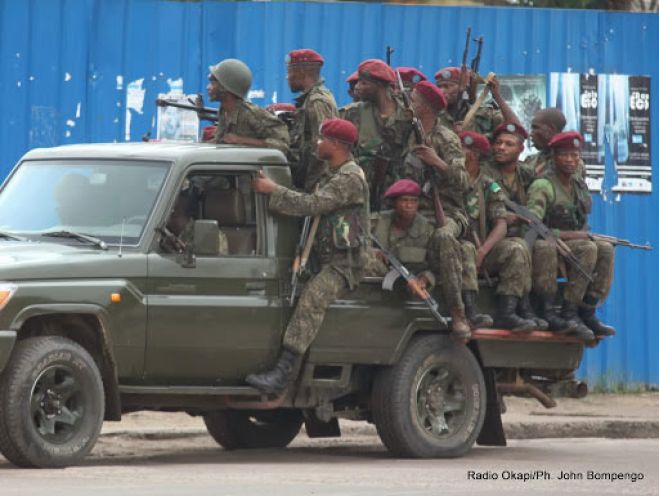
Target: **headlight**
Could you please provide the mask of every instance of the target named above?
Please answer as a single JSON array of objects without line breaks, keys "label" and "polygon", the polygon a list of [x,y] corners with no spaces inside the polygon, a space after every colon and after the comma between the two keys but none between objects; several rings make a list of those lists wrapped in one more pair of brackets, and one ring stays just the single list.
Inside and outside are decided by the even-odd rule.
[{"label": "headlight", "polygon": [[0,311],[4,308],[11,298],[16,290],[16,286],[12,284],[3,283],[5,284],[0,283]]}]

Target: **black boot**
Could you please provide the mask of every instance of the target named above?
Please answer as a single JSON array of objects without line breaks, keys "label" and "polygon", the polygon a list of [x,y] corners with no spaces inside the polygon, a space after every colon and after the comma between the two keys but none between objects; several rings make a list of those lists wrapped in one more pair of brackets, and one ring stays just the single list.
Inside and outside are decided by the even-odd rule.
[{"label": "black boot", "polygon": [[491,328],[493,324],[493,320],[490,315],[478,313],[475,304],[477,292],[473,290],[463,290],[462,295],[465,310],[465,314],[472,328]]},{"label": "black boot", "polygon": [[598,301],[598,299],[587,295],[584,299],[584,303],[588,306],[579,308],[579,315],[584,324],[590,329],[592,330],[595,336],[611,336],[615,335],[615,329],[612,327],[602,323],[597,317],[595,313]]},{"label": "black boot", "polygon": [[520,298],[517,309],[517,313],[523,318],[535,322],[536,326],[536,329],[544,331],[548,329],[548,322],[541,318],[536,315],[531,305],[529,295],[528,293]]},{"label": "black boot", "polygon": [[595,337],[592,331],[583,323],[579,317],[577,304],[571,303],[564,301],[560,316],[567,321],[572,326],[576,326],[576,329],[568,334],[574,335],[586,342],[591,342],[595,340]]},{"label": "black boot", "polygon": [[302,356],[286,349],[283,349],[279,359],[272,370],[259,374],[251,374],[246,377],[245,381],[252,386],[267,394],[279,394],[284,392],[291,384],[295,379],[298,366],[301,362]]},{"label": "black boot", "polygon": [[498,295],[497,308],[497,314],[494,322],[495,328],[509,329],[513,331],[529,331],[535,329],[536,325],[534,321],[523,319],[515,313],[518,304],[519,298],[512,295]]},{"label": "black boot", "polygon": [[573,322],[568,322],[559,316],[559,314],[554,305],[555,297],[553,296],[541,296],[541,313],[543,318],[547,321],[549,330],[550,330],[558,334],[569,334],[574,332],[577,330],[578,324]]}]

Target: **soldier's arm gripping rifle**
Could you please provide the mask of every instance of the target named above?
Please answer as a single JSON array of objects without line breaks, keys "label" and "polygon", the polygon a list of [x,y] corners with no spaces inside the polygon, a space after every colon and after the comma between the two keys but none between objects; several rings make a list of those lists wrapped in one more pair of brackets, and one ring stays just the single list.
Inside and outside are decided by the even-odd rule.
[{"label": "soldier's arm gripping rifle", "polygon": [[438,309],[438,303],[430,294],[427,290],[422,288],[415,284],[416,278],[393,254],[384,248],[378,239],[371,233],[371,238],[375,247],[381,251],[395,272],[397,272],[408,283],[408,287],[412,290],[417,297],[424,301],[433,316],[443,328],[447,328],[447,322]]},{"label": "soldier's arm gripping rifle", "polygon": [[647,244],[643,245],[633,243],[628,240],[623,239],[612,236],[605,235],[592,233],[589,233],[589,238],[593,241],[604,241],[610,243],[615,246],[620,246],[648,251],[650,251],[653,249],[651,245]]},{"label": "soldier's arm gripping rifle", "polygon": [[527,208],[512,201],[505,197],[504,202],[508,209],[526,221],[531,229],[529,232],[530,236],[524,237],[531,251],[533,247],[533,242],[536,236],[540,236],[544,240],[554,243],[560,255],[588,281],[592,283],[592,277],[583,268],[574,254],[566,243],[558,237],[532,212]]}]

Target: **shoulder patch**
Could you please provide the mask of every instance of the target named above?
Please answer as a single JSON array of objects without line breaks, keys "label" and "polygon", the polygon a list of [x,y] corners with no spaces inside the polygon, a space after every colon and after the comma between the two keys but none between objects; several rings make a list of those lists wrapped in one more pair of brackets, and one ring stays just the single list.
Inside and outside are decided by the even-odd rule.
[{"label": "shoulder patch", "polygon": [[497,182],[494,181],[490,183],[489,188],[491,192],[496,193],[500,191],[501,191],[501,187],[499,186]]}]

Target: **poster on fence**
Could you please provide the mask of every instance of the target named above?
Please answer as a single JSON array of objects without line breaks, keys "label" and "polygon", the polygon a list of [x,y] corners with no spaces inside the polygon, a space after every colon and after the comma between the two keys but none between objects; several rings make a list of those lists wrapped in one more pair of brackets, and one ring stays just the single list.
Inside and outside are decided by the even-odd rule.
[{"label": "poster on fence", "polygon": [[[587,182],[591,190],[599,191],[606,183],[613,191],[636,192],[652,192],[652,176],[650,132],[650,78],[645,76],[634,76],[614,74],[598,74],[552,73],[550,78],[549,97],[548,105],[561,108],[566,116],[566,130],[579,130],[584,137],[583,159],[587,170]],[[607,163],[605,146],[608,142],[612,163]]]},{"label": "poster on fence", "polygon": [[[196,112],[173,107],[163,107],[159,106],[157,110],[157,139],[161,141],[193,142],[198,141],[199,131],[199,120]],[[180,93],[169,93],[165,94],[159,94],[158,98],[179,103],[190,105],[189,99],[191,96]]]}]

